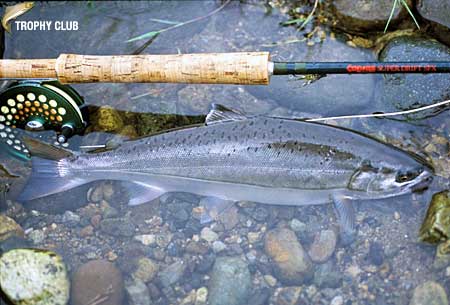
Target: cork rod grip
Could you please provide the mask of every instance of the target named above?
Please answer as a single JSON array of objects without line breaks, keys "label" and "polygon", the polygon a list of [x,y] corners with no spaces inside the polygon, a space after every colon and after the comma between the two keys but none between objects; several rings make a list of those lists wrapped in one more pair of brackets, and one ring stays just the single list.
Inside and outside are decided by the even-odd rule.
[{"label": "cork rod grip", "polygon": [[268,70],[269,58],[269,52],[244,52],[240,53],[217,53],[162,55],[135,55],[101,56],[62,54],[56,59],[56,74],[59,80],[63,83],[114,82],[185,83],[220,84],[251,84],[256,85],[269,83],[269,74]]}]

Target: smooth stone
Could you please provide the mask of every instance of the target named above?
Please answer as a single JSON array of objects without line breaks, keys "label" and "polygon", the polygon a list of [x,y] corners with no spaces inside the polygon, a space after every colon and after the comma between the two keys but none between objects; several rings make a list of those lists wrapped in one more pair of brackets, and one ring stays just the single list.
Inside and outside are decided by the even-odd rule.
[{"label": "smooth stone", "polygon": [[307,228],[307,225],[299,220],[295,218],[289,222],[289,224],[290,228],[295,232],[305,232]]},{"label": "smooth stone", "polygon": [[330,305],[343,305],[344,303],[344,299],[341,295],[337,295],[339,296],[336,296],[331,300]]},{"label": "smooth stone", "polygon": [[134,239],[140,242],[144,245],[148,246],[156,243],[156,238],[154,234],[144,234],[142,235],[138,235],[134,236]]},{"label": "smooth stone", "polygon": [[448,17],[450,14],[450,5],[448,0],[417,0],[416,6],[418,13],[425,19],[431,23],[432,29],[433,34],[435,35],[442,41],[448,45],[450,45],[450,20]]},{"label": "smooth stone", "polygon": [[210,294],[208,300],[210,305],[234,305],[247,304],[247,300],[250,294],[252,285],[251,276],[247,263],[239,257],[220,257],[217,258],[210,276],[211,276],[209,287]]},{"label": "smooth stone", "polygon": [[207,303],[208,291],[207,287],[200,287],[196,292],[196,298],[195,305],[203,305]]},{"label": "smooth stone", "polygon": [[[378,88],[375,92],[375,103],[379,109],[383,109],[384,112],[401,110],[414,108],[427,105],[448,99],[448,85],[450,82],[450,75],[446,74],[435,74],[396,74],[384,75],[383,80],[378,84]],[[379,60],[385,62],[414,61],[450,61],[450,48],[434,40],[421,37],[411,36],[401,36],[390,41],[381,52],[379,56]],[[421,117],[429,112],[425,112],[415,115]]]},{"label": "smooth stone", "polygon": [[149,290],[148,289],[144,282],[143,282],[139,280],[133,280],[135,281],[126,282],[125,289],[128,297],[129,305],[151,305],[152,303]]},{"label": "smooth stone", "polygon": [[212,250],[213,248],[214,253],[218,253],[224,251],[227,247],[223,242],[219,241],[214,241],[212,245]]},{"label": "smooth stone", "polygon": [[54,252],[36,249],[14,249],[3,254],[0,258],[0,287],[7,297],[11,300],[13,304],[30,305],[66,305],[69,299],[69,294],[70,284],[65,264],[60,256]]},{"label": "smooth stone", "polygon": [[[393,6],[393,0],[387,0],[370,1],[362,0],[334,0],[332,5],[338,20],[336,26],[351,32],[360,32],[382,30],[384,29],[389,19]],[[405,17],[407,13],[403,6],[401,5],[394,10],[394,13],[390,22],[389,29],[392,29],[401,19]],[[411,1],[410,0],[406,1],[411,9]]]},{"label": "smooth stone", "polygon": [[439,284],[433,281],[428,281],[422,284],[421,284],[414,289],[413,295],[409,304],[410,305],[448,305],[448,299],[445,291],[443,287]]},{"label": "smooth stone", "polygon": [[118,305],[122,304],[124,295],[124,285],[122,275],[119,269],[114,264],[104,260],[94,260],[86,263],[79,267],[72,276],[71,299],[72,305],[84,305],[88,304],[100,296],[105,299],[102,302],[112,305]]},{"label": "smooth stone", "polygon": [[212,228],[206,227],[204,228],[203,228],[200,234],[201,238],[205,240],[210,243],[211,243],[217,240],[219,236],[218,235],[218,234],[211,229]]},{"label": "smooth stone", "polygon": [[287,287],[277,288],[274,293],[271,299],[272,303],[276,305],[296,305],[300,297],[300,295],[302,291],[302,287],[294,286],[290,287]]},{"label": "smooth stone", "polygon": [[160,281],[164,287],[169,287],[174,284],[176,283],[182,278],[187,267],[185,263],[182,261],[177,261],[168,266],[161,271],[160,272],[158,276]]},{"label": "smooth stone", "polygon": [[131,223],[129,219],[125,218],[110,218],[106,219],[103,219],[100,223],[100,229],[105,233],[114,236],[119,236],[130,237],[134,235],[135,231],[135,225]]},{"label": "smooth stone", "polygon": [[13,236],[23,237],[24,236],[24,232],[21,226],[18,224],[11,218],[5,215],[0,214],[0,242],[1,242]]},{"label": "smooth stone", "polygon": [[137,266],[135,271],[133,272],[132,277],[136,279],[138,279],[144,282],[145,283],[147,283],[153,280],[157,274],[159,270],[159,265],[154,262],[150,259],[146,257],[141,257],[137,262]]},{"label": "smooth stone", "polygon": [[323,230],[316,235],[312,244],[308,252],[309,255],[312,261],[318,263],[323,263],[327,261],[331,257],[335,250],[337,241],[337,237],[335,232],[331,230]]},{"label": "smooth stone", "polygon": [[286,228],[278,228],[267,232],[265,239],[265,251],[271,258],[275,265],[275,276],[285,284],[296,285],[302,284],[313,278],[313,265],[311,260],[299,242],[294,232]]}]

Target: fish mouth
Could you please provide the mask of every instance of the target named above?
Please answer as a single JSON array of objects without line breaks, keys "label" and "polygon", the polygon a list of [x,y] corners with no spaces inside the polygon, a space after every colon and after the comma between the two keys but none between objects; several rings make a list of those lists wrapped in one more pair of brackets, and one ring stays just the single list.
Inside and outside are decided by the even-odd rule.
[{"label": "fish mouth", "polygon": [[425,170],[416,178],[417,182],[414,184],[410,186],[411,191],[414,192],[421,192],[427,189],[433,180],[433,175],[429,172]]}]

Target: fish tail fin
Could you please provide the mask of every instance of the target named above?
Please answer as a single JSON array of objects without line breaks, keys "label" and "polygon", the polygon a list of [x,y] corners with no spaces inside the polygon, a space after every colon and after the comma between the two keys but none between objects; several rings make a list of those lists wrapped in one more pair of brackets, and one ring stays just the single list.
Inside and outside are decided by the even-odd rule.
[{"label": "fish tail fin", "polygon": [[24,142],[32,156],[32,171],[25,187],[17,199],[19,201],[27,201],[43,197],[65,191],[84,184],[90,182],[89,180],[74,177],[70,174],[69,161],[65,159],[69,156],[74,156],[71,152],[42,142],[28,137],[24,137]]}]

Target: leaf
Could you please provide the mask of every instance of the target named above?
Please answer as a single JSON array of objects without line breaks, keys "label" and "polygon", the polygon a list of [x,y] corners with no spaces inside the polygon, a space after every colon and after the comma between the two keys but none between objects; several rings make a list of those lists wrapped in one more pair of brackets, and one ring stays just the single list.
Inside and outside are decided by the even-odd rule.
[{"label": "leaf", "polygon": [[390,15],[386,24],[384,31],[385,34],[387,30],[391,20],[392,20],[395,10],[395,9],[398,4],[398,0],[394,0],[394,3],[391,10]]},{"label": "leaf", "polygon": [[301,22],[304,22],[305,18],[301,17],[299,18],[298,18],[290,20],[284,22],[280,22],[280,25],[285,26],[293,24],[297,24]]},{"label": "leaf", "polygon": [[160,31],[153,31],[146,33],[142,35],[134,37],[126,41],[127,42],[132,42],[144,39],[147,39],[156,36],[160,34]]},{"label": "leaf", "polygon": [[409,7],[405,0],[401,0],[401,2],[412,18],[416,25],[419,30],[420,28],[420,27],[415,17]]}]

